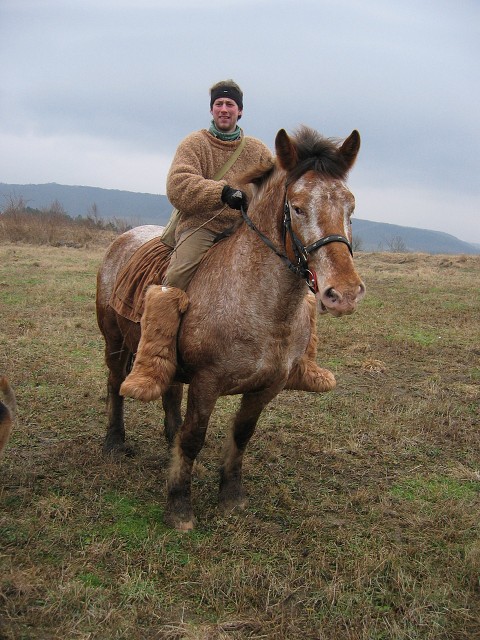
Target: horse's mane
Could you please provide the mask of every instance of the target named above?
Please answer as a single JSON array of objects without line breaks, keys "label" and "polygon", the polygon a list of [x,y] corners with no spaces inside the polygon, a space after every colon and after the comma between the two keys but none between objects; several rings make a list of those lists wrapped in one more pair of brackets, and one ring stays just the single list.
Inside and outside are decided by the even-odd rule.
[{"label": "horse's mane", "polygon": [[247,172],[242,175],[240,179],[241,184],[245,186],[246,185],[251,184],[259,188],[272,174],[276,167],[276,163],[266,161],[262,163],[254,166]]},{"label": "horse's mane", "polygon": [[[293,183],[309,170],[313,170],[327,177],[342,179],[346,176],[350,167],[344,155],[338,152],[340,144],[340,140],[333,138],[327,138],[307,126],[301,126],[294,133],[291,140],[295,147],[298,158],[297,165],[287,173],[286,184]],[[254,167],[242,177],[242,183],[247,184],[254,184],[257,188],[263,185],[279,165],[278,159],[273,163],[267,163]]]},{"label": "horse's mane", "polygon": [[298,162],[294,168],[288,173],[287,179],[287,183],[295,182],[305,173],[311,169],[327,177],[341,179],[345,177],[349,170],[349,166],[343,154],[338,153],[339,147],[339,141],[334,138],[326,138],[313,129],[305,126],[301,126],[296,131],[292,139],[297,151],[298,158]]}]

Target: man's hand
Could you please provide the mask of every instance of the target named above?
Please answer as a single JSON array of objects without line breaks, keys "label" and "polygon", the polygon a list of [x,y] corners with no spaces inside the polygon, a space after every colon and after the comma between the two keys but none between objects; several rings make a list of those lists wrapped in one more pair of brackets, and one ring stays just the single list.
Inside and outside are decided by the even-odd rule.
[{"label": "man's hand", "polygon": [[227,185],[226,184],[223,188],[221,196],[221,200],[231,208],[234,209],[239,210],[242,208],[246,211],[248,207],[247,195],[239,189],[235,189]]}]

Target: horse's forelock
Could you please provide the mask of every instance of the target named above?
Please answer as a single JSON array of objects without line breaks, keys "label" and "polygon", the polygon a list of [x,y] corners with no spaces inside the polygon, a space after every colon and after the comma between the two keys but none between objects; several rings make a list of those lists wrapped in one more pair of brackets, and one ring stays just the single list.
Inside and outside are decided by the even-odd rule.
[{"label": "horse's forelock", "polygon": [[287,185],[295,182],[308,171],[312,170],[323,176],[338,179],[345,178],[350,168],[350,164],[344,155],[339,152],[341,141],[335,138],[326,138],[313,129],[302,125],[294,134],[291,139],[295,146],[298,158],[298,162],[294,168],[286,174],[280,166],[278,161],[255,166],[247,173],[242,176],[242,183],[251,185],[251,205],[255,204],[258,199],[263,199],[267,191],[271,191],[271,204],[274,208],[279,182]]},{"label": "horse's forelock", "polygon": [[326,138],[314,130],[305,126],[301,126],[294,134],[293,139],[297,152],[299,160],[298,164],[289,173],[287,179],[288,183],[294,182],[309,170],[313,170],[325,176],[340,179],[345,177],[350,167],[344,156],[339,151],[339,141],[333,138]]}]

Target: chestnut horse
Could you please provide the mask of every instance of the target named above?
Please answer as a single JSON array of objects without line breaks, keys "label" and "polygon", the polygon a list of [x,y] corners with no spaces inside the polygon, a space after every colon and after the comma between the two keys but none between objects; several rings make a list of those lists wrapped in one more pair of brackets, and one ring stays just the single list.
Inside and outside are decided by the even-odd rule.
[{"label": "chestnut horse", "polygon": [[[355,270],[352,256],[350,219],[354,208],[354,197],[345,185],[346,175],[356,159],[361,138],[356,130],[342,143],[324,138],[310,128],[302,127],[293,138],[281,129],[275,139],[276,158],[273,166],[254,169],[246,179],[253,191],[247,213],[242,211],[243,219],[233,233],[211,248],[201,263],[187,291],[190,302],[178,333],[178,370],[176,380],[162,398],[166,436],[171,449],[167,504],[164,515],[167,524],[181,530],[193,529],[195,520],[191,503],[191,477],[193,464],[203,445],[210,417],[218,398],[225,395],[242,394],[240,407],[235,417],[221,467],[220,480],[220,505],[226,510],[244,506],[245,494],[242,485],[242,464],[244,452],[263,409],[285,387],[289,373],[305,352],[310,338],[310,315],[307,301],[308,287],[315,293],[318,311],[336,316],[353,313],[366,288]],[[98,323],[106,342],[106,362],[109,369],[108,386],[108,427],[104,447],[107,452],[126,451],[122,396],[118,394],[129,362],[137,347],[141,326],[118,315],[109,304],[116,276],[133,252],[146,241],[161,233],[162,227],[142,226],[127,232],[114,241],[107,253],[98,275],[97,302]],[[180,408],[184,382],[189,383],[186,412],[183,421]]]}]

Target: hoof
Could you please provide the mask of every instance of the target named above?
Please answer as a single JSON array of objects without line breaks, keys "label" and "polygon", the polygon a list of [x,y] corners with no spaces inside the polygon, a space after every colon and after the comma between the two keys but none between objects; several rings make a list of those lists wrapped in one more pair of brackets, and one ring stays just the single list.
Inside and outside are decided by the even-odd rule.
[{"label": "hoof", "polygon": [[178,531],[185,532],[192,531],[195,527],[196,523],[196,519],[193,515],[189,518],[185,518],[179,515],[171,513],[166,512],[164,516],[164,521],[165,525],[169,527]]},{"label": "hoof", "polygon": [[195,520],[193,519],[186,522],[177,522],[174,528],[178,531],[186,532],[191,531],[194,529],[195,525]]},{"label": "hoof", "polygon": [[127,377],[120,387],[120,395],[147,402],[153,401],[158,399],[162,396],[163,390],[162,388],[155,379],[151,378],[142,377],[138,379]]},{"label": "hoof", "polygon": [[242,513],[246,510],[248,503],[246,496],[238,500],[220,500],[219,504],[219,508],[223,516],[233,515]]},{"label": "hoof", "polygon": [[222,478],[219,496],[219,508],[222,514],[226,515],[243,512],[246,508],[248,503],[247,497],[242,485],[239,481],[225,482]]},{"label": "hoof", "polygon": [[119,444],[105,442],[102,448],[102,453],[103,457],[113,460],[118,459],[125,457],[133,458],[136,454],[134,449],[123,442]]}]

